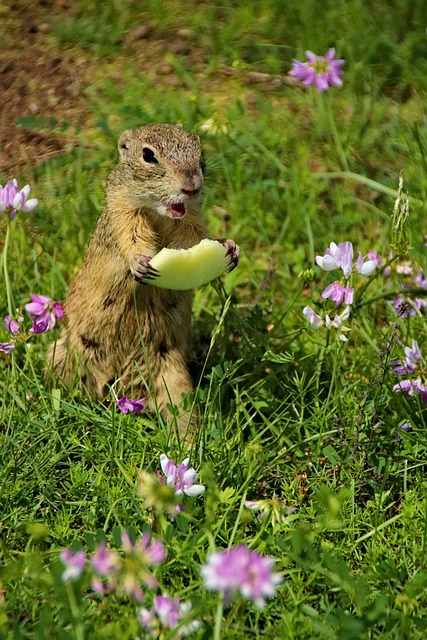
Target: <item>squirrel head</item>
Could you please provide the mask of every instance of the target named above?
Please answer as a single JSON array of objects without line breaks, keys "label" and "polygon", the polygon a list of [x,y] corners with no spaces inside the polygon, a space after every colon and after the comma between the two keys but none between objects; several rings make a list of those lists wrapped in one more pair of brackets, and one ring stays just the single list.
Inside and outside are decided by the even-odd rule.
[{"label": "squirrel head", "polygon": [[187,208],[191,210],[200,193],[203,183],[203,165],[202,152],[199,138],[179,125],[163,124],[151,124],[132,130],[126,130],[120,137],[118,144],[120,158],[115,173],[114,188],[121,188],[123,196],[134,206],[140,208],[147,207],[172,218],[182,218],[187,212]]}]

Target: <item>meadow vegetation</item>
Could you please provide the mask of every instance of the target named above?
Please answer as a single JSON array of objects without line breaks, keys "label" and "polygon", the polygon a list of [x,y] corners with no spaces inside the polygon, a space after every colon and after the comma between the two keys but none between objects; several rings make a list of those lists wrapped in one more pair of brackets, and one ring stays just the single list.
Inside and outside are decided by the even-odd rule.
[{"label": "meadow vegetation", "polygon": [[[55,135],[63,150],[19,168],[19,174],[0,173],[1,185],[16,177],[20,189],[28,182],[39,206],[10,220],[7,210],[0,214],[3,286],[1,317],[21,313],[31,327],[25,308],[31,293],[63,302],[103,203],[103,183],[116,158],[116,141],[123,130],[151,122],[180,122],[201,137],[207,164],[203,213],[213,237],[232,237],[242,249],[239,267],[223,278],[194,292],[194,337],[197,355],[192,368],[200,419],[191,447],[156,414],[119,411],[112,394],[99,404],[43,375],[47,345],[57,336],[60,314],[52,331],[27,336],[10,355],[3,354],[0,371],[0,480],[1,493],[0,638],[120,639],[153,637],[236,638],[423,640],[427,633],[427,363],[426,314],[427,76],[425,4],[422,0],[303,2],[228,0],[218,3],[170,0],[77,2],[45,7],[39,43],[47,56],[60,51],[87,62],[86,89],[79,99],[84,117],[74,119],[65,111],[16,114],[16,126],[30,133]],[[242,590],[208,589],[205,576],[209,554],[236,548],[274,559],[274,595],[261,602]],[[322,55],[331,48],[344,60],[342,85],[320,92],[289,77],[293,58],[304,62],[306,49]],[[189,457],[190,483],[183,497],[158,479],[172,473],[163,454],[179,463]],[[155,598],[167,595],[185,604],[173,625],[170,617],[150,614]],[[326,272],[322,260],[331,244],[353,243],[352,270],[347,257]],[[338,280],[354,290],[351,304],[336,286],[329,289],[339,304],[321,294]],[[94,584],[94,576],[107,557],[114,565]],[[355,269],[359,251],[373,269]],[[3,34],[0,43],[13,51],[13,41]],[[0,338],[5,343],[15,337],[4,328]],[[205,492],[191,491],[194,482],[205,486]],[[8,166],[13,166],[13,151],[8,147]]]}]

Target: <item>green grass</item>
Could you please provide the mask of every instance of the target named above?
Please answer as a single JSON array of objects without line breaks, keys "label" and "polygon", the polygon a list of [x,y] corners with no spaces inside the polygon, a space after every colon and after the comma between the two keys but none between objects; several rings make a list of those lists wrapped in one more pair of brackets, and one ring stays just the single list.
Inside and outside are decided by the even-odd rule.
[{"label": "green grass", "polygon": [[[180,461],[188,454],[185,444],[156,416],[119,415],[113,403],[94,404],[75,390],[50,385],[43,377],[45,350],[53,335],[35,337],[3,362],[0,378],[1,567],[0,638],[143,638],[132,597],[93,595],[87,573],[76,583],[63,585],[58,550],[70,546],[92,552],[100,538],[118,547],[120,529],[139,535],[149,527],[166,545],[169,557],[156,572],[162,590],[193,603],[192,616],[202,621],[196,638],[370,639],[423,640],[427,632],[427,513],[425,469],[427,462],[427,413],[419,399],[391,391],[397,379],[389,366],[415,338],[426,356],[426,312],[400,319],[388,303],[412,277],[396,273],[375,278],[361,296],[365,278],[354,276],[357,295],[346,344],[336,340],[332,331],[311,329],[301,313],[306,304],[334,315],[333,305],[322,302],[320,294],[338,272],[324,273],[314,263],[331,242],[351,241],[363,254],[375,249],[387,258],[396,228],[391,217],[401,169],[410,199],[410,214],[400,234],[400,261],[411,260],[415,274],[426,265],[427,122],[424,3],[315,2],[224,2],[216,4],[171,1],[162,3],[105,2],[96,12],[93,3],[80,1],[74,18],[51,18],[50,43],[89,50],[100,69],[85,97],[95,123],[71,134],[80,146],[31,170],[32,193],[41,202],[31,215],[20,214],[11,226],[8,266],[15,307],[29,302],[29,290],[63,300],[103,203],[103,183],[115,159],[115,144],[122,130],[152,121],[180,122],[195,132],[213,116],[227,133],[200,133],[208,165],[203,213],[213,236],[234,238],[242,248],[241,265],[218,286],[208,286],[194,293],[194,333],[200,356],[193,368],[201,421],[189,456],[207,490],[171,522],[155,489],[140,492],[141,473],[156,474],[162,452]],[[211,550],[241,543],[274,558],[285,579],[262,611],[238,596],[221,618],[217,594],[205,590],[198,570]],[[301,59],[306,48],[322,54],[332,45],[346,61],[343,87],[320,95],[283,82],[278,86],[246,84],[245,73],[253,70],[286,76],[294,56]],[[157,75],[142,73],[125,46],[127,30],[154,19],[156,32],[144,47],[156,47],[156,36],[173,40],[178,29],[190,28],[191,54],[165,54],[181,84],[172,88]],[[263,520],[244,507],[244,499],[266,500],[270,510]],[[222,74],[221,63],[241,70],[235,77]],[[398,430],[404,421],[412,423],[410,432]],[[176,632],[163,631],[162,638],[176,638]],[[146,589],[146,603],[150,604],[154,590]],[[9,312],[5,295],[0,313]]]}]

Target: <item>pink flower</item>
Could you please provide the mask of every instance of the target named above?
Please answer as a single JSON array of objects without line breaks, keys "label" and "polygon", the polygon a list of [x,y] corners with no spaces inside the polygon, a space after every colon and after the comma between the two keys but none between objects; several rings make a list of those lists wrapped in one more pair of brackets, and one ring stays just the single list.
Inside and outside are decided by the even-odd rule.
[{"label": "pink flower", "polygon": [[322,296],[324,299],[329,298],[338,305],[344,300],[345,304],[349,305],[353,303],[353,299],[354,291],[353,287],[349,286],[345,287],[339,282],[335,282],[331,284],[323,291]]},{"label": "pink flower", "polygon": [[377,266],[381,266],[383,261],[381,256],[378,252],[374,251],[370,251],[367,256],[368,260],[372,261],[376,261],[375,262]]},{"label": "pink flower", "polygon": [[353,267],[353,246],[351,242],[345,242],[338,245],[331,241],[329,248],[325,251],[325,256],[316,256],[316,262],[324,271],[330,271],[337,268],[341,268],[346,278],[348,278],[352,271]]},{"label": "pink flower", "polygon": [[139,622],[145,629],[150,630],[153,637],[160,637],[157,619],[163,627],[169,629],[176,629],[173,636],[175,638],[180,638],[196,630],[200,625],[200,621],[196,620],[184,625],[180,624],[182,619],[190,614],[191,608],[191,604],[189,601],[181,602],[178,597],[172,598],[166,594],[160,596],[156,596],[151,610],[141,608],[137,610],[137,614]]},{"label": "pink flower", "polygon": [[414,283],[418,285],[420,288],[427,289],[427,278],[425,278],[424,270],[420,270],[418,276],[414,279]]},{"label": "pink flower", "polygon": [[281,575],[272,571],[275,560],[261,556],[258,552],[249,550],[246,545],[241,545],[222,552],[217,552],[210,554],[205,565],[200,569],[206,589],[224,592],[226,601],[230,602],[234,591],[240,591],[242,596],[253,600],[257,607],[262,608],[265,603],[264,598],[275,594],[276,586],[284,580]]},{"label": "pink flower", "polygon": [[97,549],[91,559],[91,565],[97,574],[103,577],[108,577],[114,575],[119,569],[121,562],[120,558],[116,552],[109,550],[104,542],[99,542]]},{"label": "pink flower", "polygon": [[16,348],[15,341],[14,342],[13,340],[8,342],[0,343],[0,353],[3,353],[7,355],[11,354],[15,349]]},{"label": "pink flower", "polygon": [[38,205],[38,199],[27,199],[31,189],[29,185],[26,185],[23,189],[19,190],[16,179],[13,179],[6,184],[3,188],[0,184],[0,212],[10,209],[12,210],[10,215],[11,219],[15,218],[18,209],[27,213],[31,211]]},{"label": "pink flower", "polygon": [[141,412],[144,408],[143,401],[144,403],[145,397],[137,400],[128,399],[125,395],[116,401],[116,404],[119,410],[125,414],[135,412]]},{"label": "pink flower", "polygon": [[158,616],[162,625],[167,628],[172,629],[177,626],[182,616],[182,613],[179,607],[180,602],[178,598],[171,598],[168,596],[156,596],[153,609]]},{"label": "pink flower", "polygon": [[[404,351],[406,358],[404,362],[398,360],[390,362],[392,366],[395,366],[394,373],[398,375],[406,375],[414,372],[416,369],[420,360],[423,360],[422,354],[416,341],[413,339],[411,347],[405,347]],[[405,379],[393,386],[393,391],[397,393],[402,392],[406,392],[409,396],[420,395],[421,399],[424,404],[427,404],[427,388],[421,378],[415,379]],[[421,371],[423,371],[423,366],[421,366]]]},{"label": "pink flower", "polygon": [[[184,494],[188,496],[195,497],[202,494],[205,490],[205,486],[200,484],[194,484],[198,477],[198,475],[194,468],[189,467],[189,458],[184,459],[180,465],[175,465],[174,460],[169,459],[165,454],[160,454],[160,460],[161,468],[166,478],[166,484],[174,488],[176,497]],[[161,481],[165,481],[162,477]]]},{"label": "pink flower", "polygon": [[303,310],[303,314],[309,322],[314,328],[319,328],[323,325],[323,321],[321,317],[317,314],[315,312],[308,304]]},{"label": "pink flower", "polygon": [[370,276],[375,270],[378,264],[377,259],[370,259],[365,262],[363,256],[361,252],[359,252],[357,261],[356,262],[356,268],[357,272],[366,277]]},{"label": "pink flower", "polygon": [[151,533],[147,532],[144,532],[141,538],[134,543],[127,532],[123,532],[121,537],[123,549],[129,553],[135,554],[136,556],[146,564],[157,566],[161,564],[165,559],[167,554],[162,541],[158,540],[151,542]]},{"label": "pink flower", "polygon": [[60,551],[60,558],[65,567],[62,577],[63,582],[74,581],[78,579],[83,574],[86,559],[86,555],[84,551],[78,551],[74,553],[71,549],[67,548]]},{"label": "pink flower", "polygon": [[19,323],[15,320],[10,317],[12,316],[7,315],[4,319],[4,324],[7,331],[8,331],[14,335],[18,334],[20,329]]},{"label": "pink flower", "polygon": [[293,67],[289,75],[306,86],[314,85],[319,92],[326,90],[333,85],[338,86],[342,86],[342,82],[340,78],[343,74],[341,67],[345,64],[345,60],[335,60],[335,51],[332,47],[324,56],[318,56],[310,51],[305,52],[307,62],[303,63],[293,59]]},{"label": "pink flower", "polygon": [[[37,321],[33,323],[33,327],[30,331],[33,333],[39,333],[51,331],[55,327],[56,319],[61,319],[64,315],[64,313],[61,302],[54,302],[51,298],[47,296],[30,293],[30,296],[33,302],[25,304],[25,308],[29,315]],[[46,328],[42,329],[43,325]]]}]

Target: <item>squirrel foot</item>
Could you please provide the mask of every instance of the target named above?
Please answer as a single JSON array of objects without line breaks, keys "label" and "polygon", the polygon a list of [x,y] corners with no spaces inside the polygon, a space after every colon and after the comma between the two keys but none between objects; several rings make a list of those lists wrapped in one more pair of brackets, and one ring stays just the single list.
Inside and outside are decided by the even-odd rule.
[{"label": "squirrel foot", "polygon": [[231,256],[227,266],[230,266],[228,272],[231,272],[238,264],[240,252],[240,248],[233,240],[227,239],[218,239],[217,241],[223,245],[226,250],[225,256]]},{"label": "squirrel foot", "polygon": [[140,254],[136,254],[131,258],[130,269],[131,273],[134,278],[138,283],[143,284],[142,279],[153,280],[161,274],[155,268],[150,265],[151,256]]}]

